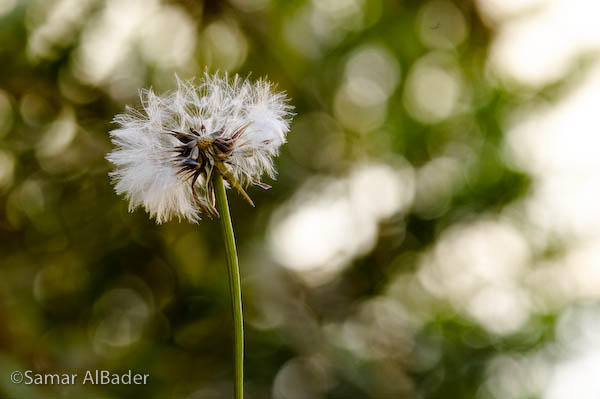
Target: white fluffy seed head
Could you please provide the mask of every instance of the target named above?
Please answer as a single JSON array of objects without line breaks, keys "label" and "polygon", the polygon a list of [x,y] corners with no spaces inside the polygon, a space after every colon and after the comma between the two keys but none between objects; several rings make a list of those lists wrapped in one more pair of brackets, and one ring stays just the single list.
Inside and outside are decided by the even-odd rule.
[{"label": "white fluffy seed head", "polygon": [[[202,212],[211,215],[214,205],[211,177],[218,166],[229,182],[240,187],[259,183],[263,173],[275,177],[273,158],[278,154],[280,146],[285,142],[292,114],[285,93],[275,92],[272,84],[262,79],[254,83],[236,76],[232,78],[205,73],[197,84],[177,79],[177,89],[162,96],[156,96],[150,88],[140,91],[141,109],[127,107],[125,113],[115,116],[114,121],[119,127],[110,132],[115,149],[106,158],[117,167],[110,174],[115,183],[115,189],[118,194],[126,194],[131,212],[140,205],[160,224],[175,217],[197,223]],[[205,144],[213,142],[220,145],[210,146]]]}]

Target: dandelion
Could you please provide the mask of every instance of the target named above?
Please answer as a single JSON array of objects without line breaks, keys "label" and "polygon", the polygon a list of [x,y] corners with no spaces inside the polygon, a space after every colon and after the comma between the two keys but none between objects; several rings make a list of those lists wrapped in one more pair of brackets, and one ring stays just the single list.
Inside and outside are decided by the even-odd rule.
[{"label": "dandelion", "polygon": [[152,90],[141,90],[142,110],[126,107],[127,112],[116,116],[114,121],[120,126],[111,132],[112,140],[117,148],[106,157],[117,167],[111,174],[117,194],[126,194],[131,212],[140,205],[160,224],[175,217],[197,223],[203,214],[211,218],[220,216],[216,208],[213,175],[218,171],[250,204],[254,205],[244,188],[251,184],[266,189],[270,187],[260,181],[264,173],[273,178],[275,174],[272,158],[278,154],[279,148],[285,141],[289,126],[291,107],[283,93],[276,93],[269,82],[261,80],[253,84],[237,76],[230,80],[206,73],[196,87],[193,83],[178,80],[178,89],[163,96],[156,96]]},{"label": "dandelion", "polygon": [[127,107],[126,112],[115,117],[118,128],[110,132],[115,149],[106,158],[117,167],[110,174],[115,183],[115,189],[118,194],[126,194],[131,212],[141,205],[159,224],[175,218],[197,223],[202,215],[220,219],[226,251],[234,326],[235,398],[243,398],[243,319],[240,277],[237,253],[225,187],[232,187],[254,207],[253,203],[245,190],[250,184],[266,189],[271,187],[261,181],[263,174],[275,178],[273,157],[277,155],[280,147],[286,140],[292,109],[285,95],[274,91],[272,85],[263,79],[253,83],[236,75],[233,79],[205,73],[197,85],[177,79],[178,89],[163,96],[157,96],[150,90],[141,90],[141,110]]}]

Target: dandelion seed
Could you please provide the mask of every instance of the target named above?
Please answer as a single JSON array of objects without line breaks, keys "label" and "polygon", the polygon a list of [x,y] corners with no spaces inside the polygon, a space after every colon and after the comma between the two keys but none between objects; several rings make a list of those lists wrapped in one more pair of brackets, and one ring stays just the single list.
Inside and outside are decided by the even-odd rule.
[{"label": "dandelion seed", "polygon": [[150,88],[140,92],[142,106],[140,110],[129,107],[113,119],[120,126],[110,132],[115,148],[106,158],[117,167],[110,174],[115,183],[115,189],[118,194],[126,194],[131,212],[140,205],[160,224],[175,217],[197,223],[203,214],[209,217],[218,217],[212,175],[217,172],[253,206],[253,203],[244,188],[252,184],[268,190],[269,186],[261,181],[263,174],[275,178],[273,159],[286,139],[292,110],[284,93],[275,92],[272,84],[262,79],[253,83],[236,75],[233,79],[205,73],[197,85],[177,79],[178,89],[159,97]]}]

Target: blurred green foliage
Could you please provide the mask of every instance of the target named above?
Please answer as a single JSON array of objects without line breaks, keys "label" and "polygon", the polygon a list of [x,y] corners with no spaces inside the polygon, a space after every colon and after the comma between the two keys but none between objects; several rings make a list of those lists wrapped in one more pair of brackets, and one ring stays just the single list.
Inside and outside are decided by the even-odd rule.
[{"label": "blurred green foliage", "polygon": [[[204,221],[197,226],[174,222],[156,226],[141,209],[129,214],[126,201],[113,193],[104,156],[112,149],[108,136],[112,117],[128,104],[138,106],[137,89],[152,86],[159,92],[174,87],[174,71],[185,78],[216,70],[268,77],[290,96],[297,112],[287,144],[277,162],[279,176],[271,191],[251,190],[256,210],[233,194],[230,201],[240,252],[247,323],[246,375],[248,398],[480,398],[487,362],[498,353],[529,350],[552,337],[552,316],[532,316],[522,328],[508,334],[496,334],[440,298],[410,288],[419,277],[421,258],[449,227],[492,217],[528,191],[529,177],[507,165],[502,154],[503,135],[499,116],[522,105],[522,99],[505,91],[486,74],[485,64],[491,36],[470,1],[436,2],[378,0],[276,1],[233,1],[3,0],[0,4],[0,274],[0,397],[88,397],[207,398],[228,397],[232,390],[232,334],[225,260],[217,221]],[[300,203],[290,201],[317,185],[345,178],[363,164],[380,164],[415,175],[440,158],[429,185],[413,191],[409,204],[375,220],[375,234],[318,282],[303,277],[304,269],[285,266],[285,258],[273,256],[274,226]],[[10,371],[28,369],[43,373],[82,373],[89,369],[150,373],[148,386],[27,386],[10,384]],[[379,194],[366,187],[364,195],[377,204]]]}]

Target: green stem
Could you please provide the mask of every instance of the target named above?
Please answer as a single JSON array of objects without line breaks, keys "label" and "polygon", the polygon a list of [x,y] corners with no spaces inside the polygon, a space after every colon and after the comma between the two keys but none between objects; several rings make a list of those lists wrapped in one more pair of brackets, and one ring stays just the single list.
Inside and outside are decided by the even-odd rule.
[{"label": "green stem", "polygon": [[243,393],[244,336],[243,327],[242,299],[239,267],[233,228],[228,203],[227,197],[222,175],[218,172],[215,172],[213,181],[216,197],[216,203],[220,216],[221,224],[226,252],[228,269],[230,292],[232,301],[232,305],[234,328],[234,345],[235,379],[234,394],[235,399],[243,399]]}]

